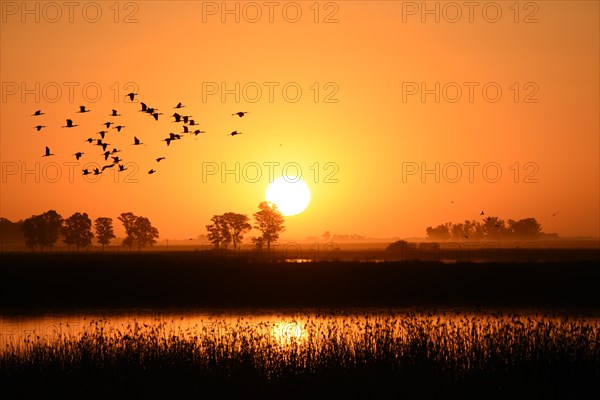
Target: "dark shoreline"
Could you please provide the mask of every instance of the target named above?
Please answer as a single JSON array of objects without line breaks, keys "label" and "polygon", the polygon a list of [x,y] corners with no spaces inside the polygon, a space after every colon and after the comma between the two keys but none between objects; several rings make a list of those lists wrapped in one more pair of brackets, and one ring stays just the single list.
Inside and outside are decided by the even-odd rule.
[{"label": "dark shoreline", "polygon": [[139,253],[101,254],[94,253],[70,254],[8,253],[0,254],[0,314],[23,314],[97,309],[107,311],[135,309],[165,310],[246,309],[395,308],[448,309],[454,308],[479,309],[529,309],[597,314],[600,309],[600,292],[596,289],[600,278],[598,261],[589,258],[559,262],[492,262],[480,263],[458,262],[449,264],[433,261],[404,261],[370,262],[344,261],[297,263],[271,263],[244,257],[225,258],[192,252],[143,252]]}]

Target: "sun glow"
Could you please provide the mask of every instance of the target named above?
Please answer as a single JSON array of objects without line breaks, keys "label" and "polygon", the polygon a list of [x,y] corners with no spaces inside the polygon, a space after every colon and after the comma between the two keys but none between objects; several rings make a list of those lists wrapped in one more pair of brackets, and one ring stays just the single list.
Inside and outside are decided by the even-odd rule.
[{"label": "sun glow", "polygon": [[289,216],[296,215],[305,210],[310,202],[311,196],[310,190],[304,181],[296,177],[282,176],[273,181],[267,188],[265,197],[267,201],[276,204],[280,212],[285,216]]}]

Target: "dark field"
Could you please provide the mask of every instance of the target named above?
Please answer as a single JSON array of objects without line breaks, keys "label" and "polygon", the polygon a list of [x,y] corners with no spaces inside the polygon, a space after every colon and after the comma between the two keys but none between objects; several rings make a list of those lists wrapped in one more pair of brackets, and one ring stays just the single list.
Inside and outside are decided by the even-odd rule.
[{"label": "dark field", "polygon": [[140,308],[240,308],[389,307],[466,307],[472,309],[479,307],[547,309],[600,310],[598,250],[577,251],[571,254],[564,250],[556,250],[563,254],[569,254],[568,260],[560,262],[498,262],[480,263],[458,262],[449,264],[433,261],[404,261],[370,262],[347,261],[294,263],[260,261],[253,258],[212,256],[199,252],[169,252],[58,254],[7,253],[0,255],[0,313],[25,313],[58,310]]}]

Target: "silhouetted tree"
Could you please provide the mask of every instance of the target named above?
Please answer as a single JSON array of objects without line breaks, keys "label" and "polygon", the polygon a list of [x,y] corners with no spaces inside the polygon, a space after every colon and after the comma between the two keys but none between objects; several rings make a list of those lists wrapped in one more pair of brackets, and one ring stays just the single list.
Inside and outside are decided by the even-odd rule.
[{"label": "silhouetted tree", "polygon": [[465,238],[464,224],[460,223],[458,224],[453,224],[451,228],[451,232],[450,232],[452,239],[457,240],[464,240]]},{"label": "silhouetted tree", "polygon": [[122,213],[118,218],[122,223],[125,229],[126,237],[123,241],[123,245],[127,246],[131,250],[134,244],[134,223],[136,218],[137,218],[134,214],[130,212]]},{"label": "silhouetted tree", "polygon": [[234,251],[242,241],[244,234],[253,229],[249,222],[249,218],[246,215],[228,212],[221,215],[215,215],[211,218],[212,224],[206,225],[209,240],[214,244],[216,249],[224,248],[225,249],[228,247],[229,243],[233,243]]},{"label": "silhouetted tree", "polygon": [[109,245],[111,239],[115,238],[113,227],[113,222],[112,218],[104,217],[100,217],[95,219],[94,224],[96,235],[97,241],[101,244],[103,252],[105,245]]},{"label": "silhouetted tree", "polygon": [[38,244],[42,249],[46,246],[52,247],[57,241],[62,226],[63,218],[54,210],[50,210],[40,215],[34,215],[24,221],[22,226],[26,243],[33,251]]},{"label": "silhouetted tree", "polygon": [[465,233],[469,238],[470,239],[479,240],[483,239],[485,235],[483,229],[483,227],[481,223],[473,220],[474,221],[465,221]]},{"label": "silhouetted tree", "polygon": [[41,228],[37,226],[41,223],[41,221],[38,216],[34,215],[24,220],[22,227],[23,232],[25,240],[25,244],[32,250],[35,250],[35,246],[39,245],[40,242],[39,237],[39,233],[38,233]]},{"label": "silhouetted tree", "polygon": [[92,223],[87,213],[83,213],[76,212],[64,221],[64,225],[62,228],[63,240],[69,247],[69,251],[71,245],[76,245],[77,250],[78,252],[80,247],[85,247],[91,244],[91,241],[93,237],[93,233],[91,231]]},{"label": "silhouetted tree", "polygon": [[509,219],[508,221],[509,229],[515,238],[524,239],[537,239],[540,235],[542,229],[540,225],[535,218],[527,218],[516,221]]},{"label": "silhouetted tree", "polygon": [[277,241],[281,232],[285,231],[284,219],[276,204],[271,204],[263,200],[258,206],[260,211],[253,214],[255,221],[255,228],[261,231],[261,236],[266,244],[270,256],[270,251],[271,243]]},{"label": "silhouetted tree", "polygon": [[244,234],[251,230],[252,226],[249,222],[248,216],[244,214],[239,214],[231,212],[226,212],[223,216],[225,222],[225,226],[229,231],[229,236],[234,246],[234,250],[236,250],[238,245],[243,241]]},{"label": "silhouetted tree", "polygon": [[126,232],[126,237],[123,241],[123,245],[127,246],[131,249],[136,243],[139,251],[142,247],[153,246],[156,242],[156,240],[159,236],[158,230],[152,226],[148,218],[137,216],[130,212],[120,214],[118,219],[122,222]]},{"label": "silhouetted tree", "polygon": [[145,217],[137,217],[134,223],[134,239],[138,245],[138,250],[141,250],[142,247],[150,246],[152,247],[156,242],[156,240],[159,236],[158,230],[154,227],[152,225],[149,219]]},{"label": "silhouetted tree", "polygon": [[326,231],[320,236],[327,242],[329,242],[331,239],[331,235],[330,231]]},{"label": "silhouetted tree", "polygon": [[127,236],[127,237],[123,239],[122,244],[127,247],[131,250],[134,244],[134,238],[131,236]]},{"label": "silhouetted tree", "polygon": [[59,236],[63,222],[63,217],[54,210],[50,210],[40,215],[43,222],[42,226],[45,228],[41,237],[41,245],[50,247],[54,246]]},{"label": "silhouetted tree", "polygon": [[251,240],[254,244],[257,250],[261,253],[264,246],[264,238],[261,236],[257,236],[259,237],[252,237]]},{"label": "silhouetted tree", "polygon": [[23,230],[22,226],[24,221],[13,222],[5,218],[0,217],[0,243],[23,243],[25,239]]},{"label": "silhouetted tree", "polygon": [[503,220],[497,217],[485,217],[482,222],[465,220],[463,224],[454,224],[448,223],[439,225],[435,228],[429,227],[426,230],[428,238],[432,240],[444,240],[450,237],[456,240],[460,239],[479,240],[498,240],[512,237],[519,239],[537,239],[542,237],[541,227],[535,218],[528,218],[517,221],[512,220],[508,220],[508,224]]},{"label": "silhouetted tree", "polygon": [[473,237],[475,228],[474,223],[476,221],[465,220],[463,224],[463,234],[468,237]]},{"label": "silhouetted tree", "polygon": [[497,239],[499,240],[501,236],[506,236],[506,231],[505,222],[497,217],[488,217],[483,220],[484,222],[482,225],[482,230],[486,237],[491,240],[493,239]]},{"label": "silhouetted tree", "polygon": [[221,248],[226,249],[232,239],[231,238],[229,230],[226,227],[227,224],[223,215],[215,215],[211,218],[212,224],[206,225],[206,227],[208,234],[208,238],[215,246],[217,250]]},{"label": "silhouetted tree", "polygon": [[430,227],[426,228],[426,232],[427,236],[430,240],[446,240],[450,238],[450,233],[451,223],[444,224],[440,224],[435,228]]}]

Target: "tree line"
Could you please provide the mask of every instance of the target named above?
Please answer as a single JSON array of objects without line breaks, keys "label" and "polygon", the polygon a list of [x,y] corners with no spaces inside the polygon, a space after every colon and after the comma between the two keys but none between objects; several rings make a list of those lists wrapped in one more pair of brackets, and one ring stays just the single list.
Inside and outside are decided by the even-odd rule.
[{"label": "tree line", "polygon": [[258,230],[260,234],[251,238],[252,243],[260,250],[266,245],[270,255],[271,244],[277,241],[280,233],[285,231],[284,219],[281,213],[275,204],[262,201],[258,206],[259,210],[253,214],[254,221],[254,225],[250,224],[250,218],[245,214],[229,212],[219,215],[214,215],[211,219],[211,224],[206,225],[209,240],[214,245],[217,250],[221,249],[226,250],[231,243],[235,251],[243,240],[245,235],[253,228]]},{"label": "tree line", "polygon": [[[92,222],[87,213],[76,212],[66,219],[54,210],[49,210],[41,214],[32,216],[16,223],[12,223],[4,218],[0,219],[0,229],[4,232],[6,237],[13,239],[21,237],[25,244],[31,251],[49,249],[55,246],[60,240],[71,249],[72,245],[78,251],[91,245],[94,238],[102,248],[110,244],[111,240],[116,238],[113,226],[113,219],[109,217],[99,217]],[[154,245],[159,235],[158,231],[146,217],[137,216],[130,212],[121,213],[117,220],[122,222],[126,232],[126,238],[121,242],[131,250],[135,247],[139,250],[144,247]]]},{"label": "tree line", "polygon": [[[92,221],[86,212],[77,212],[65,219],[56,210],[49,210],[41,214],[32,216],[22,221],[14,223],[5,218],[0,218],[0,242],[22,242],[33,251],[53,248],[60,241],[69,247],[69,252],[72,246],[78,251],[91,245],[94,238],[103,249],[115,239],[113,219],[108,217],[100,217]],[[271,245],[279,239],[280,233],[285,231],[284,218],[274,203],[262,202],[258,206],[259,210],[253,214],[253,221],[245,214],[230,212],[213,216],[210,224],[206,225],[209,240],[217,250],[226,250],[231,244],[236,251],[244,239],[245,235],[253,229],[259,230],[259,234],[251,238],[252,243],[261,251],[266,245],[270,255]],[[135,248],[139,249],[154,245],[160,234],[147,217],[137,216],[130,212],[123,212],[118,218],[125,229],[126,236],[121,244],[131,249]]]},{"label": "tree line", "polygon": [[526,240],[537,239],[543,236],[557,236],[554,234],[546,234],[542,232],[542,228],[538,221],[534,218],[528,218],[517,220],[508,219],[507,222],[497,217],[486,217],[481,222],[474,220],[465,220],[465,222],[456,224],[449,222],[441,224],[436,227],[427,227],[426,232],[427,238],[431,240],[441,241],[448,240],[506,240],[515,239]]}]

